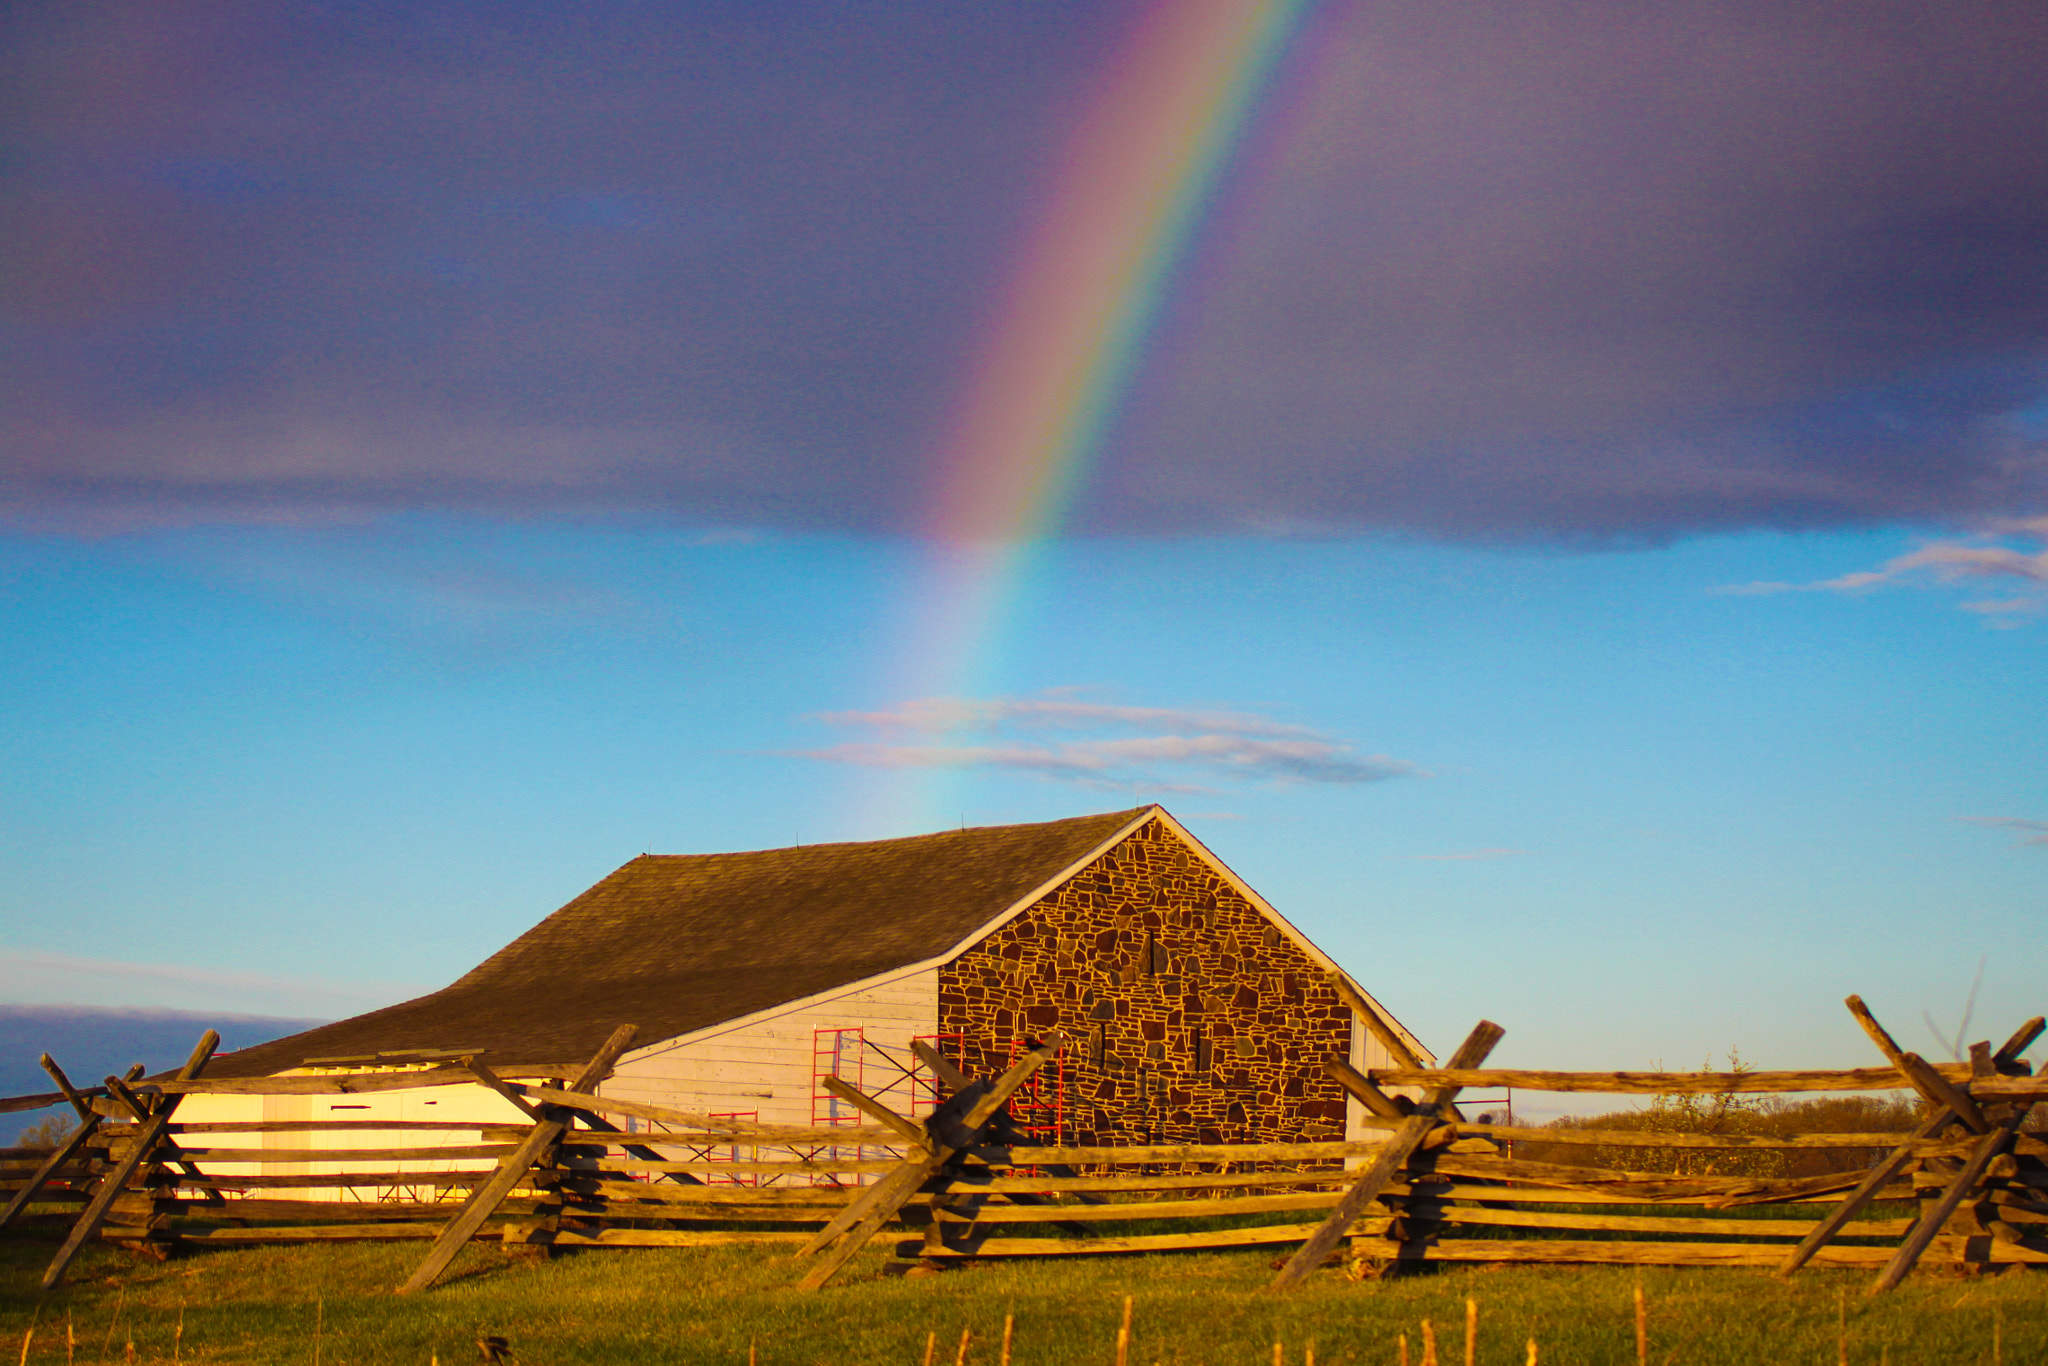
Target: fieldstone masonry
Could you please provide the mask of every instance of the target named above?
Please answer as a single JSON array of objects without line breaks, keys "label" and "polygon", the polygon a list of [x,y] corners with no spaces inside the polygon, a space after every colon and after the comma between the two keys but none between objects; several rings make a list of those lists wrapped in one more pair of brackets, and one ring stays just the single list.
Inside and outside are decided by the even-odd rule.
[{"label": "fieldstone masonry", "polygon": [[998,1074],[1034,1040],[1056,1030],[1074,1042],[1064,1057],[1065,1141],[1079,1144],[1230,1143],[1342,1138],[1346,1109],[1343,1090],[1322,1072],[1323,1061],[1349,1052],[1352,1019],[1320,967],[1160,821],[1149,822],[1043,900],[939,972],[939,1024],[943,1034],[956,1036],[969,1075]]}]

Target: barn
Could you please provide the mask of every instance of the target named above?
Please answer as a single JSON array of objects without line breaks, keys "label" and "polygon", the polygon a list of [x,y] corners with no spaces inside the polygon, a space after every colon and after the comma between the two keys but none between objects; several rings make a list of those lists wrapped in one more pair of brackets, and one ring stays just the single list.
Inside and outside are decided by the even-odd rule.
[{"label": "barn", "polygon": [[[1072,1042],[1015,1108],[1026,1129],[1064,1143],[1256,1142],[1365,1133],[1323,1062],[1344,1055],[1363,1068],[1432,1057],[1393,1017],[1160,806],[1048,822],[968,829],[899,839],[705,855],[645,855],[627,863],[444,990],[217,1059],[211,1078],[413,1068],[474,1054],[506,1078],[571,1074],[621,1022],[638,1026],[638,1042],[603,1085],[604,1094],[699,1114],[814,1127],[862,1122],[822,1081],[835,1075],[909,1115],[929,1112],[936,1093],[908,1045],[922,1038],[976,1076],[1000,1070],[1033,1042],[1055,1031]],[[314,1118],[345,1107],[364,1118],[492,1115],[504,1102],[481,1086],[353,1097],[265,1096],[263,1118]]]}]

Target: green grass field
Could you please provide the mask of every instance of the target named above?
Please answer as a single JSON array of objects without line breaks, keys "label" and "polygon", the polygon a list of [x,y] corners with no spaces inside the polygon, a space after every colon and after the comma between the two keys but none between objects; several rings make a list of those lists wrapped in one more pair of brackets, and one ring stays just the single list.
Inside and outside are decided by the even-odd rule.
[{"label": "green grass field", "polygon": [[[1606,1268],[1446,1268],[1381,1282],[1352,1283],[1334,1270],[1284,1298],[1262,1294],[1272,1256],[1244,1253],[997,1263],[930,1277],[885,1276],[880,1253],[861,1257],[834,1286],[810,1295],[786,1289],[795,1272],[787,1257],[743,1249],[599,1251],[544,1261],[486,1246],[466,1250],[443,1285],[404,1300],[390,1294],[425,1251],[421,1244],[367,1244],[209,1250],[154,1264],[111,1249],[88,1252],[67,1284],[45,1298],[34,1289],[51,1243],[0,1241],[0,1366],[13,1366],[33,1318],[28,1363],[91,1363],[137,1361],[211,1363],[459,1363],[479,1361],[478,1333],[504,1335],[522,1363],[746,1363],[751,1342],[762,1366],[916,1366],[936,1332],[941,1366],[953,1363],[965,1328],[972,1366],[996,1366],[1005,1314],[1014,1314],[1016,1366],[1112,1363],[1123,1296],[1136,1297],[1130,1363],[1268,1364],[1279,1341],[1287,1366],[1300,1366],[1309,1347],[1320,1366],[1396,1362],[1396,1335],[1405,1332],[1420,1366],[1422,1320],[1434,1321],[1445,1366],[1462,1361],[1466,1297],[1479,1304],[1478,1362],[1520,1366],[1533,1335],[1543,1363],[1634,1363],[1633,1270]],[[1648,1270],[1640,1276],[1648,1304],[1651,1363],[1836,1363],[1843,1304],[1851,1363],[1992,1363],[2031,1363],[2048,1361],[2048,1275],[2018,1272],[1973,1278],[1926,1272],[1889,1297],[1865,1299],[1866,1272],[1809,1272],[1783,1287],[1758,1270]],[[67,1321],[77,1346],[67,1359]]]}]

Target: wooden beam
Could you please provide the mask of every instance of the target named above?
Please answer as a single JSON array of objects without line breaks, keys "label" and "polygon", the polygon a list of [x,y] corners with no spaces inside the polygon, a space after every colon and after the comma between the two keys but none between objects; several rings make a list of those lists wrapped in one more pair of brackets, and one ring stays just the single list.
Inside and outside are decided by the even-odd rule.
[{"label": "wooden beam", "polygon": [[[187,1082],[172,1081],[159,1084],[159,1089],[168,1095],[194,1091],[232,1095],[356,1095],[392,1090],[475,1084],[476,1078],[466,1067],[453,1065],[422,1070],[299,1076],[268,1076]],[[514,1075],[554,1075],[574,1072],[578,1063],[546,1065],[536,1064],[512,1069]]]},{"label": "wooden beam", "polygon": [[[1641,1130],[1556,1129],[1543,1127],[1494,1125],[1460,1121],[1455,1125],[1460,1136],[1481,1137],[1496,1141],[1518,1141],[1568,1146],[1626,1147],[1652,1149],[1819,1150],[1890,1149],[1912,1138],[1909,1132],[1827,1133],[1785,1135],[1737,1135]],[[1400,1122],[1370,1118],[1365,1122],[1376,1127],[1393,1128]]]},{"label": "wooden beam", "polygon": [[968,1076],[943,1057],[938,1050],[925,1040],[913,1039],[909,1045],[911,1050],[933,1073],[936,1079],[952,1093],[964,1089],[971,1083]]},{"label": "wooden beam", "polygon": [[[145,1122],[152,1113],[168,1101],[159,1094],[153,1105],[150,1097],[138,1095],[124,1080],[110,1075],[104,1080],[107,1093],[141,1122]],[[199,1182],[207,1182],[206,1175],[178,1146],[166,1127],[158,1148],[172,1150],[172,1159],[185,1175]],[[209,1203],[220,1204],[224,1198],[208,1184],[206,1197]],[[131,1078],[141,1072],[142,1066],[138,1063],[131,1071]]]},{"label": "wooden beam", "polygon": [[[58,1085],[60,1093],[76,1112],[81,1122],[96,1117],[87,1098],[71,1082],[63,1070],[48,1052],[40,1054],[39,1063]],[[139,1075],[142,1069],[141,1064],[136,1064],[127,1075],[130,1080]]]},{"label": "wooden beam", "polygon": [[1916,1142],[1934,1137],[1951,1122],[1951,1115],[1944,1109],[1926,1121],[1906,1141],[1872,1169],[1855,1190],[1789,1252],[1773,1273],[1777,1279],[1786,1279],[1795,1273],[1849,1224],[1862,1209],[1874,1199],[1879,1191],[1902,1172],[1914,1159]]},{"label": "wooden beam", "polygon": [[[971,1080],[926,1041],[913,1039],[910,1044],[911,1050],[933,1073],[938,1082],[951,1094],[970,1086]],[[1005,1144],[1027,1142],[1029,1137],[1017,1129],[1006,1111],[1000,1111],[990,1121],[989,1134],[996,1142]],[[1073,1177],[1079,1174],[1071,1167],[1056,1163],[1038,1164],[1056,1177]],[[1060,1225],[1065,1231],[1080,1237],[1094,1237],[1093,1231],[1080,1222],[1067,1222]],[[1027,1194],[1019,1203],[1051,1207],[1056,1203],[1051,1197]],[[1073,1198],[1084,1205],[1105,1203],[1103,1197],[1087,1193],[1076,1193]]]},{"label": "wooden beam", "polygon": [[1876,1294],[1893,1288],[1906,1276],[1955,1211],[1981,1180],[1994,1158],[2000,1154],[2017,1132],[2027,1113],[2024,1109],[2007,1117],[1995,1130],[1981,1139],[1973,1156],[1956,1175],[1934,1206],[1924,1214],[1872,1286],[1870,1293]]},{"label": "wooden beam", "polygon": [[1922,1096],[1932,1104],[1953,1114],[1975,1133],[1982,1134],[1990,1131],[1991,1123],[1968,1093],[1953,1085],[1917,1054],[1908,1052],[1900,1055],[1898,1062],[1899,1070]]},{"label": "wooden beam", "polygon": [[[0,1230],[8,1227],[25,1212],[34,1199],[68,1162],[78,1155],[104,1124],[104,1117],[93,1111],[86,1096],[79,1091],[49,1053],[44,1052],[38,1061],[59,1085],[59,1092],[71,1105],[80,1118],[80,1125],[58,1145],[16,1193],[0,1216]],[[133,1080],[143,1072],[143,1065],[138,1063],[131,1067],[126,1080]]]},{"label": "wooden beam", "polygon": [[[536,1161],[554,1145],[568,1128],[568,1116],[542,1118],[514,1152],[506,1156],[487,1180],[474,1190],[462,1209],[440,1232],[428,1255],[397,1293],[411,1293],[432,1284],[496,1209],[527,1176]],[[629,1048],[637,1032],[635,1025],[620,1025],[579,1072],[569,1090],[582,1093],[591,1090],[608,1075],[617,1059]]]},{"label": "wooden beam", "polygon": [[15,1194],[0,1216],[0,1230],[8,1227],[24,1212],[35,1197],[66,1163],[74,1159],[92,1138],[102,1122],[101,1117],[90,1113],[80,1125],[58,1145]]},{"label": "wooden beam", "polygon": [[660,1153],[653,1148],[628,1141],[624,1131],[598,1114],[583,1109],[575,1109],[570,1112],[593,1132],[618,1136],[609,1146],[619,1147],[633,1158],[665,1167],[658,1174],[669,1181],[691,1187],[702,1187],[705,1183],[681,1168],[682,1164],[667,1163]]},{"label": "wooden beam", "polygon": [[1005,1103],[1047,1061],[1054,1057],[1063,1041],[1055,1035],[1031,1051],[992,1084],[970,1086],[958,1092],[926,1122],[929,1150],[910,1158],[871,1189],[871,1196],[854,1202],[806,1245],[800,1255],[823,1254],[799,1282],[797,1288],[815,1290],[829,1280],[917,1191],[961,1150],[973,1145]]},{"label": "wooden beam", "polygon": [[843,1099],[903,1137],[920,1149],[928,1147],[929,1139],[924,1129],[911,1120],[899,1115],[836,1076],[827,1076],[820,1079],[823,1086],[834,1095]]},{"label": "wooden beam", "polygon": [[[1951,1111],[1975,1132],[1981,1134],[1989,1130],[1989,1123],[1973,1101],[1918,1055],[1903,1050],[1876,1019],[1860,996],[1852,994],[1845,999],[1845,1006],[1894,1068],[1932,1105]],[[1973,1076],[1974,1068],[1957,1068],[1960,1080]]]},{"label": "wooden beam", "polygon": [[[718,1119],[661,1106],[545,1086],[523,1086],[522,1091],[529,1099],[576,1109],[638,1117],[730,1141],[738,1141],[757,1146],[783,1146],[838,1142],[891,1142],[891,1131],[875,1128],[833,1130],[770,1125],[738,1120]],[[690,1139],[678,1134],[679,1139],[701,1143],[702,1139]]]},{"label": "wooden beam", "polygon": [[[1460,1087],[1446,1084],[1431,1091],[1408,1120],[1391,1135],[1380,1154],[1344,1195],[1337,1208],[1284,1265],[1269,1286],[1270,1290],[1286,1289],[1305,1279],[1309,1272],[1320,1266],[1365,1208],[1389,1185],[1421,1142],[1440,1121],[1439,1116],[1452,1105]],[[1448,1071],[1477,1069],[1504,1033],[1501,1026],[1482,1019],[1452,1057]]]},{"label": "wooden beam", "polygon": [[[140,1126],[130,1151],[112,1165],[45,1272],[40,1285],[45,1292],[54,1287],[80,1251],[105,1222],[112,1205],[130,1179],[156,1149],[180,1100],[178,1096],[168,1096]],[[199,1077],[219,1044],[219,1035],[211,1029],[204,1032],[176,1078],[182,1082]]]},{"label": "wooden beam", "polygon": [[1335,1079],[1374,1116],[1396,1126],[1405,1121],[1412,1110],[1403,1108],[1398,1100],[1382,1090],[1349,1064],[1348,1060],[1333,1057],[1326,1062],[1325,1069]]},{"label": "wooden beam", "polygon": [[462,1064],[484,1085],[498,1094],[535,1123],[543,1122],[543,1113],[531,1104],[477,1057],[469,1056],[462,1059]]},{"label": "wooden beam", "polygon": [[137,1095],[127,1083],[119,1078],[110,1076],[105,1079],[105,1090],[110,1097],[133,1116],[137,1124],[146,1123],[150,1116],[151,1108],[147,1100]]},{"label": "wooden beam", "polygon": [[[211,1146],[177,1147],[178,1155],[184,1159],[262,1165],[312,1162],[439,1161],[488,1158],[498,1160],[516,1149],[515,1143],[486,1143],[383,1148],[319,1148],[297,1147],[232,1148]],[[220,1184],[233,1185],[233,1178],[224,1178]]]},{"label": "wooden beam", "polygon": [[2048,1100],[2048,1075],[2037,1076],[2023,1075],[2001,1075],[1973,1083],[1971,1087],[1973,1095],[1983,1100]]},{"label": "wooden beam", "polygon": [[1994,1065],[2000,1072],[2012,1067],[2025,1067],[2020,1061],[2021,1056],[2048,1027],[2048,1018],[2036,1016],[2022,1024],[2016,1032],[1998,1049],[1993,1058]]},{"label": "wooden beam", "polygon": [[[1735,1072],[1577,1072],[1510,1069],[1365,1069],[1366,1078],[1381,1086],[1455,1086],[1475,1089],[1508,1088],[1555,1092],[1585,1092],[1607,1094],[1728,1094],[1887,1090],[1903,1089],[1896,1068]],[[1968,1067],[1940,1063],[1935,1071],[1959,1081],[1969,1078]]]}]

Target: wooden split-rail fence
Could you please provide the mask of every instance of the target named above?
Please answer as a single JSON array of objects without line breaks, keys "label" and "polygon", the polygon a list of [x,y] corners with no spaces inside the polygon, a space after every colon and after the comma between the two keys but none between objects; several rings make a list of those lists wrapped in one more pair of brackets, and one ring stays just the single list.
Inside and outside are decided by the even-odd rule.
[{"label": "wooden split-rail fence", "polygon": [[[427,1071],[206,1081],[202,1073],[218,1039],[209,1032],[176,1075],[146,1083],[133,1072],[83,1092],[44,1058],[81,1124],[57,1149],[0,1153],[0,1180],[12,1195],[0,1227],[30,1212],[65,1233],[42,1283],[54,1287],[84,1245],[96,1239],[163,1254],[180,1247],[325,1239],[418,1239],[431,1245],[402,1293],[429,1286],[470,1241],[552,1249],[754,1243],[791,1255],[798,1286],[819,1288],[880,1234],[898,1257],[939,1265],[992,1257],[1070,1256],[1263,1247],[1284,1255],[1271,1286],[1283,1290],[1335,1259],[1358,1277],[1428,1262],[1587,1262],[1774,1267],[1784,1277],[1808,1264],[1876,1270],[1873,1291],[1892,1287],[1921,1262],[1968,1268],[2048,1263],[2048,1143],[2023,1124],[2048,1087],[2020,1058],[2044,1029],[2030,1020],[2002,1046],[1975,1045],[1969,1064],[1933,1064],[1899,1047],[1855,996],[1847,1002],[1888,1065],[1840,1072],[1584,1073],[1485,1069],[1502,1029],[1483,1021],[1442,1069],[1407,1066],[1361,1072],[1334,1058],[1327,1068],[1369,1115],[1371,1141],[1093,1147],[1033,1145],[1008,1116],[1005,1103],[1061,1045],[1049,1040],[997,1078],[967,1078],[925,1044],[914,1046],[948,1098],[920,1122],[831,1077],[822,1083],[874,1121],[864,1128],[794,1129],[698,1115],[596,1094],[634,1034],[628,1025],[556,1085],[503,1081],[477,1056]],[[1531,1127],[1467,1122],[1455,1104],[1462,1088],[1666,1095],[1912,1090],[1926,1117],[1913,1132],[1771,1135]],[[529,1124],[313,1120],[178,1123],[178,1103],[190,1093],[346,1093],[462,1083],[487,1085],[528,1116]],[[1875,1158],[1841,1172],[1789,1179],[1677,1173],[1518,1158],[1526,1143],[1637,1152],[1831,1149]],[[222,1147],[210,1136],[304,1132],[323,1147]],[[353,1127],[384,1142],[429,1129],[420,1146],[338,1147]],[[239,1175],[263,1163],[324,1164],[317,1173]],[[449,1145],[449,1130],[474,1130],[475,1143]],[[303,1199],[313,1190],[363,1198]]]}]

